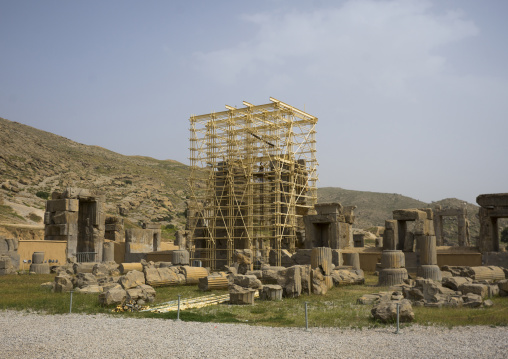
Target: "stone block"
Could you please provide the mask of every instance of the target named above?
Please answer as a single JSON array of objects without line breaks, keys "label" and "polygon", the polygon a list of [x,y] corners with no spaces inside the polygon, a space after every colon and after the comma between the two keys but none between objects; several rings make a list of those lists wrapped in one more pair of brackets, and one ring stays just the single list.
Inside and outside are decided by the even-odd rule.
[{"label": "stone block", "polygon": [[265,285],[262,290],[260,294],[262,294],[260,296],[262,300],[282,300],[282,298],[283,290],[281,286],[277,285]]},{"label": "stone block", "polygon": [[[384,323],[392,323],[396,321],[397,317],[397,302],[393,301],[382,301],[374,307],[371,311],[371,313],[375,319],[380,321]],[[414,319],[414,314],[410,301],[406,299],[404,299],[399,302],[399,318],[400,322],[412,322]]]},{"label": "stone block", "polygon": [[78,233],[78,225],[76,224],[53,224],[51,225],[46,225],[45,228],[45,236],[64,236],[73,235]]},{"label": "stone block", "polygon": [[50,273],[50,269],[49,264],[45,263],[40,264],[36,264],[32,263],[30,266],[30,267],[29,271],[38,274],[48,274]]},{"label": "stone block", "polygon": [[59,275],[55,277],[55,286],[54,288],[55,292],[66,292],[72,290],[74,286],[73,285],[72,279],[70,276],[66,275]]},{"label": "stone block", "polygon": [[130,289],[142,284],[145,284],[145,277],[143,273],[139,271],[134,270],[129,272],[121,277],[120,276],[119,282],[125,290],[126,289]]},{"label": "stone block", "polygon": [[172,253],[172,263],[175,265],[189,265],[190,263],[190,256],[188,251],[186,250],[174,250]]},{"label": "stone block", "polygon": [[263,286],[261,282],[256,276],[252,275],[238,275],[234,277],[234,284],[245,288],[258,289],[262,288],[262,286]]},{"label": "stone block", "polygon": [[405,221],[409,221],[422,220],[427,219],[427,215],[426,212],[416,209],[401,209],[397,210],[393,210],[393,218],[394,220]]},{"label": "stone block", "polygon": [[483,284],[467,283],[465,283],[459,286],[459,291],[463,293],[462,294],[466,295],[464,294],[472,293],[481,296],[481,298],[485,298],[488,296],[489,290],[488,286]]},{"label": "stone block", "polygon": [[491,207],[508,207],[508,193],[498,193],[496,194],[484,194],[477,196],[476,201],[479,205],[486,208]]},{"label": "stone block", "polygon": [[99,297],[99,302],[103,305],[108,306],[114,304],[120,304],[126,299],[127,295],[127,291],[121,288],[122,287],[115,286],[107,291],[100,294]]},{"label": "stone block", "polygon": [[229,291],[230,295],[230,302],[231,304],[242,305],[253,305],[254,303],[254,298],[256,290],[252,289],[245,288],[234,285],[230,287]]},{"label": "stone block", "polygon": [[56,212],[63,211],[78,212],[79,208],[79,200],[75,199],[57,199],[55,200],[48,200],[46,203],[46,211],[49,212]]},{"label": "stone block", "polygon": [[459,287],[463,284],[473,283],[471,278],[461,277],[443,277],[442,280],[442,285],[455,291],[459,291]]},{"label": "stone block", "polygon": [[58,211],[60,212],[55,212],[52,216],[52,222],[55,224],[76,224],[78,221],[78,212]]},{"label": "stone block", "polygon": [[339,203],[319,203],[314,205],[314,207],[318,214],[319,215],[323,215],[334,214],[339,215],[343,213],[343,206]]}]

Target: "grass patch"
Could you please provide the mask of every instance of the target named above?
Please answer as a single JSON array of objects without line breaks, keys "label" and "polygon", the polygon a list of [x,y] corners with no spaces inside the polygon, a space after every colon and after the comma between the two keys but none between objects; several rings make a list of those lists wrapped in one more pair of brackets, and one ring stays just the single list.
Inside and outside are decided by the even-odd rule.
[{"label": "grass patch", "polygon": [[[305,327],[304,303],[308,302],[309,325],[313,327],[372,328],[386,325],[374,321],[370,316],[371,305],[356,305],[357,298],[364,294],[384,291],[388,288],[376,287],[377,277],[366,273],[366,284],[361,286],[348,286],[331,288],[325,296],[305,295],[293,299],[285,298],[281,301],[264,301],[256,300],[254,306],[243,306],[224,304],[182,311],[180,315],[180,320],[189,321],[228,323],[241,323],[279,327]],[[10,275],[0,277],[0,309],[31,310],[52,314],[68,313],[69,309],[70,293],[54,293],[40,288],[40,284],[53,280],[55,275]],[[493,308],[437,308],[413,307],[417,323],[423,325],[439,325],[447,327],[473,325],[508,326],[508,298],[493,297]],[[212,293],[218,295],[227,294],[225,290],[202,293],[196,286],[156,287],[157,296],[154,305],[178,299],[178,294],[183,298],[194,298]],[[111,308],[101,307],[98,303],[97,295],[75,294],[73,296],[73,313],[111,313]],[[145,313],[119,313],[111,314],[131,317],[176,319],[176,312],[159,314],[147,312]]]}]

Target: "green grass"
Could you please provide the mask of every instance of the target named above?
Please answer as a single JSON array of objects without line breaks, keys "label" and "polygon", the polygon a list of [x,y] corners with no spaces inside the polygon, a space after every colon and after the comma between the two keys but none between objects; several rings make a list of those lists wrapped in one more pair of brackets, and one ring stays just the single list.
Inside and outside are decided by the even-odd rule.
[{"label": "green grass", "polygon": [[[314,327],[371,328],[385,325],[374,321],[370,316],[371,305],[358,305],[355,300],[363,294],[385,291],[388,289],[375,286],[378,277],[366,274],[366,285],[357,285],[331,288],[326,295],[303,295],[298,298],[279,301],[266,301],[256,300],[254,306],[242,306],[226,304],[215,305],[197,309],[184,310],[180,314],[180,319],[184,321],[214,322],[221,323],[246,323],[252,325],[279,327],[305,327],[304,304],[308,301],[309,326]],[[68,313],[69,309],[70,293],[54,293],[40,288],[40,284],[53,280],[54,275],[11,275],[0,277],[0,309],[28,310],[52,314]],[[415,314],[415,323],[423,325],[439,325],[447,327],[473,325],[508,326],[508,298],[495,297],[493,308],[437,308],[413,307]],[[156,287],[156,301],[153,305],[177,299],[179,294],[183,298],[191,298],[211,294],[222,295],[228,291],[201,292],[196,286]],[[97,295],[73,294],[73,313],[111,313],[112,307],[106,308],[99,306]],[[153,318],[176,319],[177,312],[162,313],[145,313],[116,313],[111,315],[145,318]]]}]

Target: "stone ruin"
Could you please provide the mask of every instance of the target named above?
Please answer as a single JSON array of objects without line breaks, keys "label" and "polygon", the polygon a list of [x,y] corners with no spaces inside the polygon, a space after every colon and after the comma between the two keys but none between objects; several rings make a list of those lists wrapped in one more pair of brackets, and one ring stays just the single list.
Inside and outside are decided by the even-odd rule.
[{"label": "stone ruin", "polygon": [[329,247],[333,249],[341,249],[353,246],[353,231],[352,226],[354,222],[354,210],[356,206],[343,207],[340,203],[319,203],[314,206],[317,214],[313,215],[307,215],[303,217],[305,228],[305,248],[310,249],[316,247]]},{"label": "stone ruin", "polygon": [[105,195],[101,192],[69,187],[63,193],[53,192],[52,199],[46,202],[46,210],[44,218],[45,230],[45,240],[55,240],[67,242],[67,259],[77,258],[78,262],[89,262],[110,261],[114,260],[114,245],[104,239],[116,242],[126,242],[125,249],[125,257],[123,261],[130,262],[139,261],[145,257],[146,253],[161,250],[161,225],[156,223],[143,224],[143,228],[124,229],[123,219],[112,216],[104,216]]},{"label": "stone ruin", "polygon": [[125,262],[138,262],[145,257],[146,253],[150,252],[161,251],[161,224],[149,223],[151,224],[143,224],[143,228],[130,228],[125,230],[125,239],[126,245]]},{"label": "stone ruin", "polygon": [[20,264],[20,256],[18,253],[18,239],[6,238],[0,235],[0,275],[12,274],[17,272],[19,268]]},{"label": "stone ruin", "polygon": [[434,216],[433,220],[437,244],[439,246],[444,246],[443,225],[443,217],[456,217],[457,219],[458,246],[469,246],[470,242],[469,223],[467,219],[467,212],[466,208],[448,208],[444,209],[440,206],[435,206],[437,207],[433,210]]},{"label": "stone ruin", "polygon": [[499,218],[508,218],[508,193],[500,193],[498,194],[482,194],[477,197],[476,201],[480,207],[479,213],[480,225],[480,236],[478,245],[482,253],[487,252],[500,252],[498,221]]},{"label": "stone ruin", "polygon": [[105,231],[105,217],[104,213],[105,195],[99,192],[75,188],[67,188],[63,193],[53,192],[52,199],[46,202],[46,211],[44,216],[45,232],[44,240],[58,240],[67,242],[67,258],[78,256],[93,256],[92,261],[96,261],[102,259],[102,254]]}]

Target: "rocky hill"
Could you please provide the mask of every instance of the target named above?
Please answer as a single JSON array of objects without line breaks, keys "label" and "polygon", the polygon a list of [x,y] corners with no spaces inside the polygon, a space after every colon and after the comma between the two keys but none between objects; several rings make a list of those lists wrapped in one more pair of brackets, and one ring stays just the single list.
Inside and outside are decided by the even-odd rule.
[{"label": "rocky hill", "polygon": [[[189,166],[172,160],[158,160],[147,157],[122,155],[97,146],[84,145],[56,135],[21,124],[0,118],[0,224],[11,224],[9,231],[20,231],[24,228],[31,228],[35,225],[41,226],[44,212],[45,199],[54,191],[60,191],[69,186],[93,189],[104,191],[107,201],[106,210],[108,214],[122,216],[127,226],[136,226],[140,221],[159,222],[165,227],[183,228],[185,221],[185,200],[189,196],[186,184],[189,173]],[[318,189],[318,202],[328,202],[337,201],[345,205],[356,205],[356,227],[365,228],[384,225],[384,221],[391,218],[393,209],[433,207],[438,204],[447,207],[463,206],[464,202],[456,199],[448,199],[428,204],[402,195],[348,190],[328,187]],[[471,234],[477,237],[479,226],[477,218],[478,206],[467,203]],[[452,218],[445,221],[445,232],[453,239],[456,224]]]},{"label": "rocky hill", "polygon": [[15,223],[38,224],[42,222],[45,200],[54,191],[60,191],[69,186],[94,189],[104,191],[107,201],[106,212],[113,215],[123,214],[128,223],[134,225],[140,221],[158,221],[164,224],[182,225],[184,218],[186,191],[186,183],[190,167],[172,160],[157,160],[149,157],[125,156],[100,147],[81,144],[62,137],[21,124],[0,118],[0,203],[0,223]]}]

